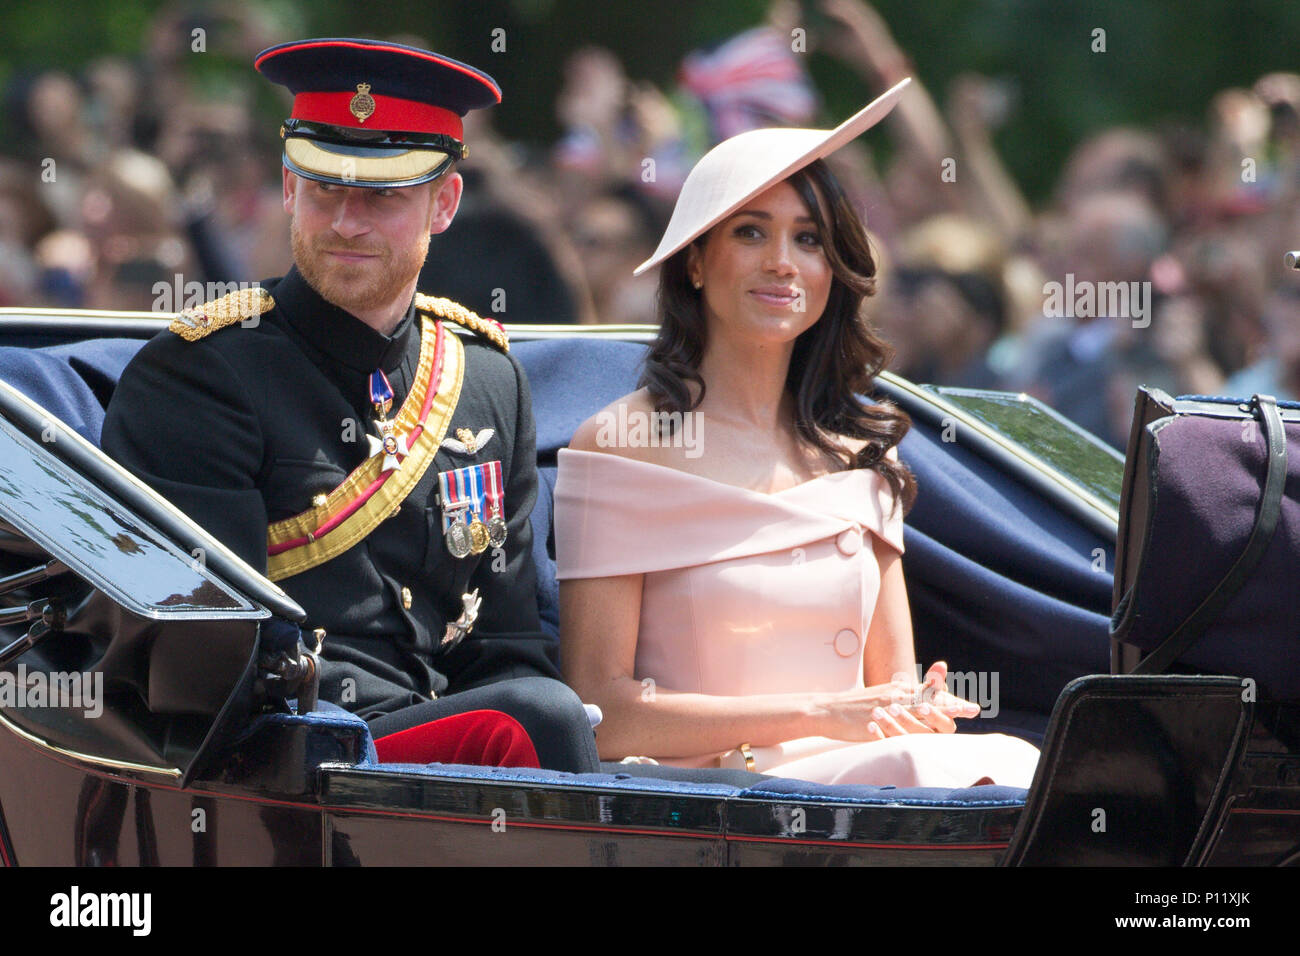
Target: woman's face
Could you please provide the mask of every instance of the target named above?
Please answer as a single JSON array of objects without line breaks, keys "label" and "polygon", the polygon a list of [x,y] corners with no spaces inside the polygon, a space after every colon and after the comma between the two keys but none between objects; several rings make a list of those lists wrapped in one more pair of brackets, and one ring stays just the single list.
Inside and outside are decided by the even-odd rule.
[{"label": "woman's face", "polygon": [[753,342],[791,342],[820,318],[827,304],[834,274],[823,247],[824,238],[794,187],[784,181],[763,193],[710,231],[702,247],[692,246],[688,258],[688,275],[694,284],[703,283],[701,294],[711,336],[728,329]]}]

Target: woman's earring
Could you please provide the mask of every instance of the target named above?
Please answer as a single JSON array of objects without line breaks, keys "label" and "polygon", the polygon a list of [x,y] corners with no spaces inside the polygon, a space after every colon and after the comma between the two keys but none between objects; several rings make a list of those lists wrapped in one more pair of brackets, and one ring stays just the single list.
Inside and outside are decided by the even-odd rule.
[{"label": "woman's earring", "polygon": [[702,289],[703,283],[701,280],[697,279],[693,282],[694,287],[697,291]]}]

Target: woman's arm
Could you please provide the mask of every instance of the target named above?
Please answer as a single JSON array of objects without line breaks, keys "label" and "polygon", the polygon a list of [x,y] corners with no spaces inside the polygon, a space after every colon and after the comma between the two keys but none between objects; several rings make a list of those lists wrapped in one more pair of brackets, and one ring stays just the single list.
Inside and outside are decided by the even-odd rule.
[{"label": "woman's arm", "polygon": [[[889,681],[913,680],[917,672],[912,624],[901,555],[879,537],[872,535],[873,549],[880,568],[881,584],[876,606],[868,632],[864,658],[864,683],[869,686]],[[954,716],[971,717],[979,713],[978,706],[955,697],[946,690],[947,664],[939,661],[928,670],[912,708],[916,717],[928,724],[928,728],[943,732],[955,732]],[[887,727],[894,735],[899,732],[915,732],[915,728],[894,716],[897,728]]]},{"label": "woman's arm", "polygon": [[[936,705],[927,718],[912,713],[921,691],[913,676],[842,693],[792,693],[734,697],[687,693],[636,679],[634,668],[644,575],[565,580],[560,587],[563,676],[585,702],[598,704],[605,718],[598,731],[598,749],[602,759],[618,759],[627,755],[684,756],[729,750],[744,742],[758,747],[809,736],[865,741],[901,733],[951,729],[951,719]],[[876,710],[901,702],[901,714],[880,716]]]},{"label": "woman's arm", "polygon": [[605,716],[596,736],[601,759],[617,759],[629,755],[682,756],[730,750],[743,742],[758,746],[818,733],[812,695],[800,694],[727,697],[680,692],[633,677],[643,574],[563,581],[560,586],[561,650],[564,678],[585,702],[597,704]]},{"label": "woman's arm", "polygon": [[901,555],[877,535],[871,534],[870,538],[880,570],[880,588],[874,612],[867,634],[864,661],[864,683],[869,686],[875,683],[882,683],[901,676],[914,680],[917,676],[911,617],[903,571]]}]

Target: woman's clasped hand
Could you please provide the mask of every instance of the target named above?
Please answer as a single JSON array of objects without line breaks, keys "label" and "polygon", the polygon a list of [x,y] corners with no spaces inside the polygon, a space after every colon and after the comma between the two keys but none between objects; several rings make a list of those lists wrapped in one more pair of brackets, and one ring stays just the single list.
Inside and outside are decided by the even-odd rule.
[{"label": "woman's clasped hand", "polygon": [[932,666],[920,684],[906,674],[898,675],[888,683],[829,694],[820,704],[826,715],[827,727],[822,735],[838,739],[867,741],[915,733],[953,733],[956,729],[955,718],[975,718],[981,711],[980,705],[955,696],[946,689],[947,663],[939,662]]}]

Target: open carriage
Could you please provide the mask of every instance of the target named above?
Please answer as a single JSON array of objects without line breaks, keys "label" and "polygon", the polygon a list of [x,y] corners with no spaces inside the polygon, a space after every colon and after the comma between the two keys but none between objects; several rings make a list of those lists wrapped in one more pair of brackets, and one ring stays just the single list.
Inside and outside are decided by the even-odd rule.
[{"label": "open carriage", "polygon": [[[951,689],[984,707],[961,731],[1021,734],[1044,748],[1031,789],[990,786],[951,790],[835,786],[664,770],[658,777],[378,762],[365,722],[332,706],[293,699],[299,606],[97,450],[103,408],[126,361],[167,322],[155,316],[0,309],[0,863],[51,864],[979,864],[1283,864],[1300,862],[1300,686],[1243,694],[1252,674],[1113,675],[1108,621],[1129,572],[1117,553],[1124,458],[1026,396],[920,387],[886,374],[877,387],[911,415],[915,426],[899,450],[923,489],[906,529],[906,564],[919,659],[952,662]],[[559,624],[550,517],[556,454],[584,418],[634,387],[648,328],[508,327],[535,394],[541,491],[533,517],[540,617],[553,633]]]}]

